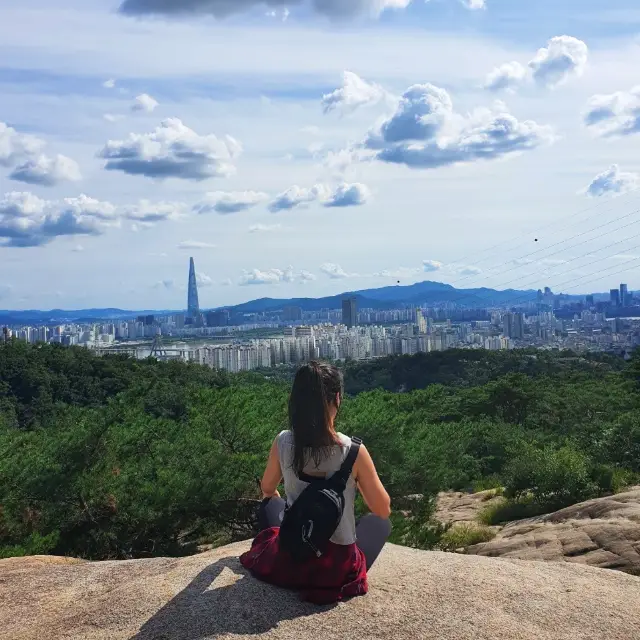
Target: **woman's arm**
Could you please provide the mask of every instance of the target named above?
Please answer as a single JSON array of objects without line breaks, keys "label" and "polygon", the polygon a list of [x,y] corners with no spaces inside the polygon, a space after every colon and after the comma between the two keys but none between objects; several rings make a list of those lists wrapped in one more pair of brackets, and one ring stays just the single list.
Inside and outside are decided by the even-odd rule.
[{"label": "woman's arm", "polygon": [[367,505],[372,513],[384,519],[388,519],[391,513],[390,498],[379,477],[372,459],[368,451],[364,445],[361,445],[354,467],[354,475],[359,489]]},{"label": "woman's arm", "polygon": [[282,479],[282,475],[277,444],[277,438],[272,444],[268,459],[267,464],[261,483],[263,498],[279,497],[280,495],[277,488]]}]

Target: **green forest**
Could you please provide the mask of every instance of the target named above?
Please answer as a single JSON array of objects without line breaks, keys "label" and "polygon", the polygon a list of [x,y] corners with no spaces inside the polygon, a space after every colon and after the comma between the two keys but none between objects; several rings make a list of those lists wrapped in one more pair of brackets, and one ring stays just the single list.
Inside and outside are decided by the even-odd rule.
[{"label": "green forest", "polygon": [[[0,557],[39,554],[67,555],[92,559],[121,559],[194,553],[199,544],[222,544],[253,535],[258,484],[272,439],[287,425],[286,411],[291,371],[268,371],[231,375],[196,365],[174,362],[138,361],[122,356],[95,357],[86,349],[12,341],[0,346]],[[602,354],[581,355],[570,352],[452,350],[436,353],[343,364],[347,396],[337,419],[341,432],[362,437],[393,500],[394,542],[427,548],[439,545],[446,530],[432,520],[434,497],[440,489],[473,490],[500,487],[506,501],[486,518],[488,523],[550,511],[580,500],[617,491],[640,479],[640,354],[628,361]]]}]

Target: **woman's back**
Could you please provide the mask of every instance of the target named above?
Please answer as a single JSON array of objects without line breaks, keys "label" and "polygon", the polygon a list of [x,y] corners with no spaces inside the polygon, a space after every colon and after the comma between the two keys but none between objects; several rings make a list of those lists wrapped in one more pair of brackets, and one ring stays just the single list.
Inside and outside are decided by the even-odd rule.
[{"label": "woman's back", "polygon": [[[309,484],[299,479],[293,467],[294,445],[292,432],[288,430],[280,433],[276,439],[287,501],[290,506],[295,501]],[[322,458],[317,466],[313,460],[309,460],[304,467],[304,474],[315,475],[330,477],[339,470],[347,456],[351,443],[351,438],[342,434],[338,433],[341,444],[333,447]],[[349,545],[356,542],[356,531],[354,507],[356,486],[353,476],[351,476],[344,491],[345,505],[343,516],[337,529],[331,539],[333,543],[341,545]]]},{"label": "woman's back", "polygon": [[[334,365],[312,361],[301,367],[296,374],[289,400],[289,430],[281,432],[273,441],[261,484],[263,498],[258,515],[260,530],[251,547],[240,559],[242,565],[262,580],[279,586],[300,589],[304,598],[322,604],[367,593],[367,571],[382,549],[390,533],[390,499],[379,478],[370,455],[364,444],[360,443],[354,453],[353,469],[343,493],[345,504],[340,523],[329,541],[323,535],[320,546],[311,543],[315,520],[310,516],[298,524],[297,531],[315,553],[300,559],[287,546],[288,523],[282,532],[282,516],[286,506],[277,488],[283,480],[288,504],[292,506],[310,484],[299,479],[308,475],[329,478],[337,472],[347,458],[352,445],[351,438],[336,432],[334,424],[343,396],[342,374]],[[354,510],[356,480],[359,491],[372,512],[361,518],[356,526]],[[335,519],[320,509],[317,517],[325,518],[315,530],[319,536],[326,524],[327,534],[334,529]]]}]

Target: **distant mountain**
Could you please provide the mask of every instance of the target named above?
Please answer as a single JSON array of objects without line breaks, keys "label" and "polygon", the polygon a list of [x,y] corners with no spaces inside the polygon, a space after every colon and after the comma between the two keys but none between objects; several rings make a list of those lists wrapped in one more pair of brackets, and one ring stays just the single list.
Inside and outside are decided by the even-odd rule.
[{"label": "distant mountain", "polygon": [[406,286],[392,286],[348,292],[335,296],[320,298],[301,298],[283,299],[263,298],[227,308],[238,313],[255,313],[281,310],[286,306],[299,307],[306,311],[315,311],[323,309],[336,309],[341,307],[342,299],[351,294],[357,298],[359,308],[383,309],[409,305],[453,303],[472,308],[491,306],[503,306],[520,303],[536,299],[537,291],[533,290],[522,291],[510,289],[502,291],[487,288],[469,289],[457,289],[450,285],[431,281],[426,281]]},{"label": "distant mountain", "polygon": [[34,310],[15,311],[11,310],[0,310],[0,324],[34,324],[80,322],[94,322],[98,320],[106,320],[127,319],[141,315],[162,313],[157,311],[141,311],[125,310],[114,308],[98,309],[68,310],[55,309],[46,311]]},{"label": "distant mountain", "polygon": [[[425,281],[406,286],[392,286],[348,292],[338,295],[319,298],[293,298],[285,299],[261,298],[233,306],[217,307],[240,314],[251,313],[276,312],[288,306],[299,307],[306,311],[318,311],[324,309],[339,309],[345,296],[353,295],[357,298],[359,308],[387,309],[405,306],[432,305],[450,303],[469,308],[495,307],[506,307],[536,299],[537,290],[518,290],[510,289],[501,291],[489,288],[457,289],[448,284],[430,281]],[[107,320],[126,319],[142,315],[153,314],[157,315],[177,313],[177,310],[125,310],[114,308],[99,309],[67,310],[56,309],[48,311],[33,310],[23,311],[0,311],[0,324],[32,324],[78,322],[93,322],[97,320]],[[582,296],[568,296],[577,299]]]}]

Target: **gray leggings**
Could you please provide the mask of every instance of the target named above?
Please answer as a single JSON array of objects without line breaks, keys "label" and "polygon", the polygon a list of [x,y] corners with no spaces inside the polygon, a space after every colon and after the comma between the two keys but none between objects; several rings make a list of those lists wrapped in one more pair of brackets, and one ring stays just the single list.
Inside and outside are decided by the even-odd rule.
[{"label": "gray leggings", "polygon": [[[358,520],[356,524],[356,531],[357,545],[365,556],[367,570],[369,570],[379,555],[391,532],[391,523],[373,514],[367,514]],[[281,523],[281,516],[285,508],[285,501],[281,498],[264,499],[259,510],[259,526],[261,530],[273,527],[279,527]]]}]

